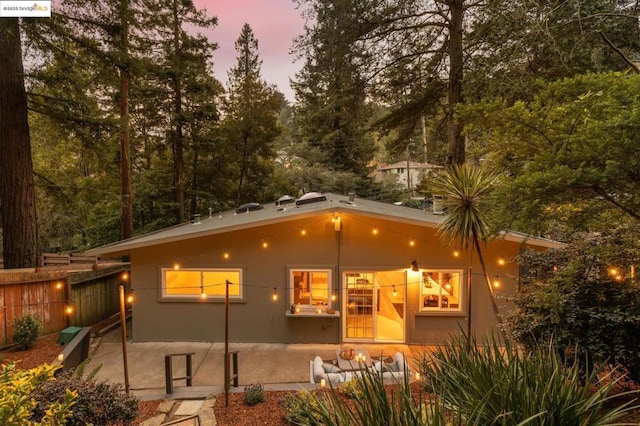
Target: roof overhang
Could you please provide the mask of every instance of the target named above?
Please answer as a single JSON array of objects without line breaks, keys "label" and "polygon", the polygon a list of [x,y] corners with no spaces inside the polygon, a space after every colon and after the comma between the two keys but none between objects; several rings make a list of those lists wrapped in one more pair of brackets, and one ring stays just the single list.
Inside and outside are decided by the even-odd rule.
[{"label": "roof overhang", "polygon": [[[104,257],[114,257],[128,255],[133,250],[158,245],[182,241],[267,226],[315,217],[321,214],[350,214],[424,227],[435,228],[444,220],[444,216],[422,210],[380,202],[325,193],[327,199],[313,203],[298,205],[289,204],[285,206],[271,205],[259,210],[242,213],[237,213],[233,210],[220,213],[200,220],[196,223],[185,223],[108,245],[90,249],[85,253]],[[561,248],[562,244],[554,241],[519,233],[508,232],[501,235],[504,240],[548,248]]]}]

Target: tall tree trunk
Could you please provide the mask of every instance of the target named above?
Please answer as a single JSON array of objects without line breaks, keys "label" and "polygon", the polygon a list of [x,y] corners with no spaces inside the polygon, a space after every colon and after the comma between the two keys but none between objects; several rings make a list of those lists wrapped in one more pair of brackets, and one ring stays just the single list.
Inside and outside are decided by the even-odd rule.
[{"label": "tall tree trunk", "polygon": [[448,95],[448,128],[449,132],[448,139],[448,150],[446,162],[449,166],[459,164],[465,163],[465,141],[462,132],[462,126],[455,116],[455,112],[457,105],[463,101],[462,93],[463,73],[463,31],[464,9],[464,0],[449,0],[450,11],[449,50],[449,62],[450,60]]},{"label": "tall tree trunk", "polygon": [[38,245],[38,233],[36,203],[30,142],[26,96],[24,81],[19,22],[18,18],[1,18],[0,23],[0,183],[4,268],[23,268],[40,266],[40,255]]},{"label": "tall tree trunk", "polygon": [[246,173],[248,158],[247,160],[248,155],[247,150],[248,152],[248,136],[244,135],[243,134],[242,159],[241,157],[240,174],[239,179],[237,196],[236,203],[236,207],[239,207],[242,199],[243,184]]},{"label": "tall tree trunk", "polygon": [[176,213],[177,222],[180,223],[184,220],[185,213],[184,204],[184,177],[183,132],[182,89],[181,85],[182,73],[180,35],[180,23],[178,13],[178,3],[174,0],[173,3],[173,43],[174,47],[173,58],[173,83],[175,132],[174,139],[174,162],[175,184],[175,198],[177,206]]},{"label": "tall tree trunk", "polygon": [[198,167],[199,155],[198,144],[194,142],[194,149],[191,176],[192,174],[191,187],[190,208],[189,210],[191,215],[196,214],[197,204],[198,183]]},{"label": "tall tree trunk", "polygon": [[120,133],[121,131],[120,143],[121,198],[122,205],[121,226],[121,233],[122,239],[127,239],[133,237],[133,207],[131,177],[130,146],[130,122],[129,111],[130,69],[128,48],[129,42],[129,0],[122,0],[120,7],[120,23],[121,27],[120,38],[121,60],[120,71]]}]

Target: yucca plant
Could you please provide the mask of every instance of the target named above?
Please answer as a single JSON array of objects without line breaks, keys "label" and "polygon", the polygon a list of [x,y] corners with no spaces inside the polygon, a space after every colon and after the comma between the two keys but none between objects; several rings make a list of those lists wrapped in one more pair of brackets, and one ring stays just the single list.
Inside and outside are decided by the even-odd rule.
[{"label": "yucca plant", "polygon": [[389,388],[389,383],[383,380],[381,373],[364,369],[353,378],[359,391],[358,398],[350,399],[350,404],[346,403],[344,398],[338,389],[330,388],[314,394],[315,402],[311,404],[305,404],[306,410],[305,419],[315,419],[308,424],[315,424],[331,426],[371,425],[408,426],[441,426],[461,423],[447,420],[436,399],[430,399],[420,391],[418,395],[412,394],[408,368],[406,368],[404,378],[396,380]]},{"label": "yucca plant", "polygon": [[452,338],[432,352],[424,351],[418,358],[418,366],[425,376],[425,391],[438,396],[447,409],[459,414],[465,424],[524,425],[612,425],[629,410],[639,408],[628,403],[611,409],[607,403],[612,400],[611,391],[617,380],[610,377],[599,377],[601,372],[593,371],[585,376],[577,363],[562,365],[552,344],[538,347],[530,353],[520,353],[508,343],[503,345],[493,336],[484,339],[480,346],[474,337],[469,348],[467,337],[462,334]]},{"label": "yucca plant", "polygon": [[[495,317],[501,326],[501,321],[493,287],[489,278],[482,251],[482,247],[492,235],[491,231],[489,209],[493,199],[492,194],[496,186],[500,184],[501,176],[484,167],[467,164],[451,166],[445,173],[435,175],[431,185],[434,192],[443,196],[447,213],[437,231],[440,236],[450,244],[458,244],[463,250],[467,251],[473,247],[483,270],[484,280],[487,284]],[[472,291],[469,287],[467,298],[467,311],[471,310]],[[467,323],[467,335],[471,335],[471,316]]]}]

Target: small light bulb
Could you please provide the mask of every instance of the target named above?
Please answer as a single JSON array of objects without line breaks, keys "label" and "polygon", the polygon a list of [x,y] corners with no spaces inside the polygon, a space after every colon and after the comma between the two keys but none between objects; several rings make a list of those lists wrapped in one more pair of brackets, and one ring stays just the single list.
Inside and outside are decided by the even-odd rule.
[{"label": "small light bulb", "polygon": [[372,232],[374,236],[375,235],[378,235],[378,231],[377,227],[374,227]]}]

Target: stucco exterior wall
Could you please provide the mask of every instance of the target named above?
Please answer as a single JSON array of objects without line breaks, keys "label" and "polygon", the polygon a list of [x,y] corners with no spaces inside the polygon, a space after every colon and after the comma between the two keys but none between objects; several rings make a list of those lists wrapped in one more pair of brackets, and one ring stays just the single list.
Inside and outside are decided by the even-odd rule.
[{"label": "stucco exterior wall", "polygon": [[[330,268],[333,272],[333,284],[339,294],[333,308],[342,311],[341,288],[342,272],[352,270],[408,270],[413,259],[423,268],[472,269],[472,323],[474,331],[481,333],[494,329],[496,324],[481,266],[475,254],[462,252],[457,258],[453,254],[454,247],[445,247],[433,228],[350,213],[340,213],[340,231],[332,220],[336,215],[324,212],[316,216],[199,238],[131,250],[131,278],[136,300],[133,310],[133,341],[222,341],[224,337],[224,300],[162,301],[161,296],[161,268],[170,268],[177,263],[183,268],[242,268],[244,276],[244,300],[231,302],[229,308],[229,341],[234,342],[338,343],[343,342],[341,318],[286,316],[289,303],[287,267]],[[440,342],[450,334],[466,328],[466,287],[462,294],[463,311],[456,313],[419,313],[419,288],[410,284],[401,290],[406,292],[405,319],[405,341],[411,344],[430,344]],[[513,294],[519,269],[513,261],[499,266],[498,258],[509,260],[519,254],[520,243],[494,240],[483,253],[491,277],[499,276],[500,285],[496,292],[501,298]],[[275,287],[280,298],[275,303],[271,298]],[[300,235],[303,228],[307,235]],[[506,305],[502,298],[498,303]]]}]

